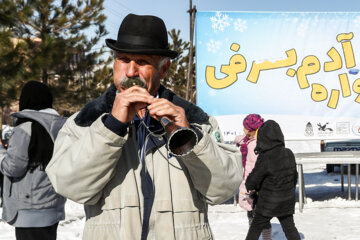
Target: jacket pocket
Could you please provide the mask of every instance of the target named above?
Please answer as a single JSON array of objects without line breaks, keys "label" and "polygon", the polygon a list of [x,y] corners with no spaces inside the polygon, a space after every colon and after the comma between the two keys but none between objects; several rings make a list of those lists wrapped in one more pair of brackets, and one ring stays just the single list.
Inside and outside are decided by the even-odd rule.
[{"label": "jacket pocket", "polygon": [[31,197],[31,193],[24,192],[26,193],[21,192],[20,194],[19,192],[19,199],[21,202],[23,206],[21,207],[26,207],[24,208],[31,206],[32,199]]},{"label": "jacket pocket", "polygon": [[87,205],[86,207],[85,205],[85,210],[87,218],[86,221],[86,225],[87,227],[92,226],[101,226],[104,228],[107,226],[117,225],[116,226],[120,227],[121,219],[121,209],[109,209],[102,210],[104,209],[100,209],[95,205]]},{"label": "jacket pocket", "polygon": [[128,207],[139,207],[140,205],[138,191],[136,183],[135,174],[133,170],[128,170],[126,174],[121,174],[121,172],[115,175],[104,188],[101,199],[102,203],[101,209],[118,209]]},{"label": "jacket pocket", "polygon": [[[185,239],[189,240],[208,239],[213,239],[209,224],[208,225],[206,214],[205,207],[204,203],[197,203],[190,199],[181,199],[179,200],[173,199],[173,201],[169,200],[155,200],[154,204],[154,208],[156,216],[156,220],[157,224],[162,224],[169,227],[164,221],[170,222],[173,224],[175,239]],[[156,233],[160,236],[163,234],[160,232]]]},{"label": "jacket pocket", "polygon": [[103,203],[101,207],[102,210],[121,209],[127,207],[140,207],[138,196],[131,195],[127,195],[123,193],[124,196],[121,196],[119,192],[119,195],[115,196],[112,195],[102,199]]},{"label": "jacket pocket", "polygon": [[204,211],[205,207],[205,203],[198,200],[194,202],[194,200],[192,199],[173,199],[172,201],[170,200],[155,200],[153,205],[155,209],[154,210],[158,212],[165,212],[170,211],[175,213],[178,212],[187,212]]},{"label": "jacket pocket", "polygon": [[18,200],[21,204],[20,209],[22,209],[30,206],[32,201],[32,189],[31,185],[32,181],[32,178],[27,175],[23,178],[12,178],[10,181],[9,196],[14,199]]}]

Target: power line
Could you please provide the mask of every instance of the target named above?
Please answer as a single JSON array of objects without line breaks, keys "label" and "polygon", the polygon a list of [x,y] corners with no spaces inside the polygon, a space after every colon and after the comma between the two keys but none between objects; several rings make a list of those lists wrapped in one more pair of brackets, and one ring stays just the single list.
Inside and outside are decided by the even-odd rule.
[{"label": "power line", "polygon": [[109,6],[110,7],[105,6],[105,11],[107,15],[107,21],[110,23],[110,27],[117,29],[120,24],[120,22],[115,22],[114,18],[115,19],[119,19],[119,14],[121,17],[125,17],[125,14],[123,14],[114,10],[114,9]]},{"label": "power line", "polygon": [[134,10],[129,8],[120,2],[118,1],[113,1],[116,3],[120,5],[124,8],[130,12],[136,12]]},{"label": "power line", "polygon": [[[119,23],[114,24],[114,20],[113,22],[114,18],[117,17],[119,16],[117,15],[125,16],[124,14],[118,13],[112,9],[110,8],[106,8],[106,10],[105,10],[108,14],[109,12],[109,16],[107,16],[107,20],[108,20],[112,23],[117,26]],[[111,17],[114,16],[115,16],[115,17]]]}]

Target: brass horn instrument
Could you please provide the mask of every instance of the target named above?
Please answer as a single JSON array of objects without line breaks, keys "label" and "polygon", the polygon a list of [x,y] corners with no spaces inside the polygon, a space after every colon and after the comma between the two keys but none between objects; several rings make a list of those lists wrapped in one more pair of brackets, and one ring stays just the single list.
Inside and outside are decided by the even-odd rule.
[{"label": "brass horn instrument", "polygon": [[[198,138],[196,133],[193,129],[185,127],[181,127],[177,125],[172,121],[165,117],[162,117],[160,122],[164,129],[166,133],[167,141],[167,145],[169,150],[172,155],[177,156],[182,156],[187,154],[192,151],[194,147],[198,142]],[[145,83],[137,77],[129,78],[121,87],[128,88],[136,85],[144,88],[146,87]]]}]

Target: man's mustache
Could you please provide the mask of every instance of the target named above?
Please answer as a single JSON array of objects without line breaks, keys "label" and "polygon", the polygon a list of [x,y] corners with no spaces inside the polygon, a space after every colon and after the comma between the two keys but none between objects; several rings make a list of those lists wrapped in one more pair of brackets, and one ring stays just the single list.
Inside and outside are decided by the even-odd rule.
[{"label": "man's mustache", "polygon": [[146,88],[146,81],[142,79],[139,77],[135,77],[129,78],[125,76],[119,80],[119,84],[122,88],[126,89],[136,85],[141,87]]}]

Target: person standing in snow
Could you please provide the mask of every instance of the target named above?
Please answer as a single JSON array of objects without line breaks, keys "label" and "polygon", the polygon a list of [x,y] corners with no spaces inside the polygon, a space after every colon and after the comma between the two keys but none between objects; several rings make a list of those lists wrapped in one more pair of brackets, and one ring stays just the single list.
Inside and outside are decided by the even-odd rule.
[{"label": "person standing in snow", "polygon": [[295,193],[297,178],[296,164],[293,152],[289,149],[285,148],[284,137],[279,124],[272,120],[267,120],[259,129],[257,135],[257,142],[255,152],[259,154],[254,168],[248,177],[245,184],[248,191],[258,191],[258,198],[255,210],[255,215],[247,234],[246,240],[258,240],[262,231],[270,222],[273,217],[277,217],[288,240],[300,240],[299,234],[294,222],[293,217],[295,205]]},{"label": "person standing in snow", "polygon": [[[243,181],[240,186],[239,197],[239,206],[247,211],[247,215],[249,222],[250,226],[255,214],[254,208],[255,206],[253,196],[255,192],[247,192],[245,184],[248,176],[254,168],[257,158],[257,156],[254,151],[256,146],[256,131],[260,128],[264,121],[260,115],[256,114],[249,114],[244,118],[243,123],[244,131],[245,135],[240,135],[236,137],[235,141],[237,147],[239,147],[242,154],[243,176]],[[263,229],[262,234],[263,240],[271,240],[271,225],[270,223]]]},{"label": "person standing in snow", "polygon": [[58,132],[66,120],[65,118],[60,116],[52,107],[53,98],[49,89],[46,85],[35,81],[31,81],[26,83],[22,90],[19,103],[19,112],[12,114],[12,116],[17,118],[16,125],[10,138],[8,148],[1,147],[0,152],[0,170],[4,176],[3,206],[2,219],[11,225],[15,227],[16,240],[55,240],[57,235],[57,229],[59,221],[65,218],[64,206],[66,199],[56,193],[45,171],[45,169],[52,156],[54,141]]}]

